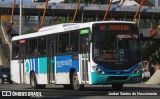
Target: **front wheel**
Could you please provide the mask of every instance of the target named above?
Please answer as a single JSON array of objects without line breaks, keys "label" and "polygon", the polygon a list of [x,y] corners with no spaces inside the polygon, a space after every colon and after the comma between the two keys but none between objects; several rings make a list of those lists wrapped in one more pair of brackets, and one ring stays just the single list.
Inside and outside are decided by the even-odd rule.
[{"label": "front wheel", "polygon": [[30,78],[30,82],[31,86],[33,89],[37,89],[38,88],[37,83],[37,82],[36,78],[35,73],[32,73]]},{"label": "front wheel", "polygon": [[1,79],[1,84],[4,84],[4,78]]},{"label": "front wheel", "polygon": [[123,84],[112,84],[112,89],[116,91],[122,90],[123,86]]},{"label": "front wheel", "polygon": [[73,89],[77,91],[82,89],[84,86],[85,85],[80,85],[79,83],[78,76],[76,71],[74,71],[72,78]]},{"label": "front wheel", "polygon": [[3,85],[3,81],[4,82],[2,78],[0,80],[1,85],[2,83]]},{"label": "front wheel", "polygon": [[38,85],[37,82],[36,78],[35,73],[32,73],[30,79],[30,83],[32,88],[35,89],[43,89],[47,86],[45,85]]}]

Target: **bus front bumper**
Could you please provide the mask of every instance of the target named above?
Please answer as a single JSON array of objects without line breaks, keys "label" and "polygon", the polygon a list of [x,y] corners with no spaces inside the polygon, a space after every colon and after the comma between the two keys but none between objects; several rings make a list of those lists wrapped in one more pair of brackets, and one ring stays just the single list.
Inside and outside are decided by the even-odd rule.
[{"label": "bus front bumper", "polygon": [[141,83],[142,81],[142,73],[134,74],[113,74],[115,75],[111,74],[102,74],[104,75],[100,74],[95,73],[97,72],[93,72],[91,73],[92,81],[93,86],[95,83],[95,85],[98,84],[105,84],[120,83],[126,84],[133,83]]}]

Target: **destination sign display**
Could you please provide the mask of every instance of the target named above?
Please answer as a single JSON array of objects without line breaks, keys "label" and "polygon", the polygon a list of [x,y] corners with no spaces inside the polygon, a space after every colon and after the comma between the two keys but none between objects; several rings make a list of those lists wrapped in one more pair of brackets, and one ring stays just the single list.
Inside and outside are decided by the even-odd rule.
[{"label": "destination sign display", "polygon": [[107,25],[103,24],[104,25],[99,25],[99,30],[103,30],[101,31],[106,30],[110,30],[113,31],[111,30],[120,31],[129,31],[130,30],[129,25],[125,24],[111,24]]},{"label": "destination sign display", "polygon": [[93,24],[93,27],[92,28],[94,33],[99,33],[97,34],[102,33],[110,33],[111,35],[116,33],[119,34],[128,34],[129,33],[133,35],[134,34],[139,34],[138,28],[136,24],[130,23],[121,23],[123,22],[119,23],[121,22],[117,23],[116,22],[112,23],[101,23]]},{"label": "destination sign display", "polygon": [[122,35],[117,35],[118,38],[138,38],[138,35],[133,35],[126,34]]}]

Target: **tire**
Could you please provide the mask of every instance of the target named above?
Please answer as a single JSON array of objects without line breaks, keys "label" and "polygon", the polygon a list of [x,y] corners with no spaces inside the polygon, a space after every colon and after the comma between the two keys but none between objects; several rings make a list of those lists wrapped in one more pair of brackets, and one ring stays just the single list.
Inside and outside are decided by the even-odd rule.
[{"label": "tire", "polygon": [[12,84],[12,81],[8,82],[11,84]]},{"label": "tire", "polygon": [[72,81],[73,89],[77,91],[82,90],[82,89],[84,86],[79,84],[78,76],[76,71],[75,70],[72,76]]},{"label": "tire", "polygon": [[31,73],[30,80],[31,87],[34,89],[37,89],[38,88],[37,83],[37,82],[36,78],[35,73]]},{"label": "tire", "polygon": [[118,91],[122,90],[123,86],[123,84],[112,84],[112,89],[116,91]]},{"label": "tire", "polygon": [[4,84],[4,79],[2,77],[1,82],[1,84]]},{"label": "tire", "polygon": [[32,73],[30,79],[31,88],[36,89],[43,89],[47,86],[45,85],[38,85],[37,82],[36,78],[35,73]]}]

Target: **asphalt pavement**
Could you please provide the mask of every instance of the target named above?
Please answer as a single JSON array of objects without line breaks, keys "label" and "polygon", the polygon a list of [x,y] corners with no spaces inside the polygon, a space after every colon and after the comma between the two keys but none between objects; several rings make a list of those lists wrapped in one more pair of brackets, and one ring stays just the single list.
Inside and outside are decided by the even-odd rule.
[{"label": "asphalt pavement", "polygon": [[[47,85],[45,89],[33,89],[29,86],[31,85],[19,84],[15,84],[3,83],[5,84],[0,84],[0,95],[4,94],[0,99],[2,98],[11,97],[13,98],[18,96],[18,98],[22,98],[21,99],[30,97],[31,98],[36,98],[59,99],[129,99],[150,99],[154,98],[156,99],[160,98],[160,85],[148,85],[143,83],[133,84],[125,84],[123,90],[119,91],[113,91],[111,85],[86,85],[84,89],[81,91],[76,91],[72,90],[64,89],[62,85]],[[8,96],[6,95],[10,95],[11,96]]]}]

